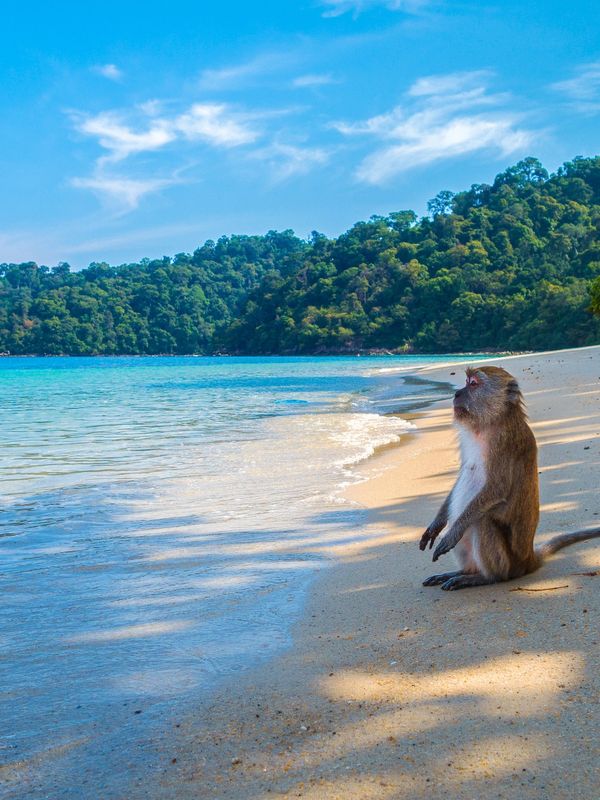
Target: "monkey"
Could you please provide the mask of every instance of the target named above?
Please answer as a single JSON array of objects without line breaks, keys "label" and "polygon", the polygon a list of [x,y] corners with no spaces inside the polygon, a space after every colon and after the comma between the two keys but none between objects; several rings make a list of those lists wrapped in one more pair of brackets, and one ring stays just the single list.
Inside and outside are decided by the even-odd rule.
[{"label": "monkey", "polygon": [[446,591],[490,584],[520,577],[538,569],[547,557],[572,544],[600,536],[600,527],[559,535],[540,547],[534,547],[534,537],[539,519],[539,493],[536,439],[527,421],[522,393],[516,379],[502,368],[491,365],[466,369],[466,385],[455,393],[453,402],[455,422],[459,431],[461,463],[457,481],[433,521],[422,535],[419,545],[420,549],[432,548],[437,536],[442,534],[433,553],[433,561],[453,549],[459,565],[459,571],[433,575],[423,582],[424,587],[440,585]]}]

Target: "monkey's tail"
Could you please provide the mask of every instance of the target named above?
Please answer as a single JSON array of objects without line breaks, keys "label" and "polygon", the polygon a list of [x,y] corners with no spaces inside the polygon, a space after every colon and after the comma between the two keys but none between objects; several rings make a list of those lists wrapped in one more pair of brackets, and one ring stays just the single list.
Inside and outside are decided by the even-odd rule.
[{"label": "monkey's tail", "polygon": [[536,548],[536,552],[542,559],[552,555],[562,549],[576,543],[588,540],[593,538],[600,537],[600,527],[590,529],[577,531],[569,533],[561,534],[553,538],[546,543]]}]

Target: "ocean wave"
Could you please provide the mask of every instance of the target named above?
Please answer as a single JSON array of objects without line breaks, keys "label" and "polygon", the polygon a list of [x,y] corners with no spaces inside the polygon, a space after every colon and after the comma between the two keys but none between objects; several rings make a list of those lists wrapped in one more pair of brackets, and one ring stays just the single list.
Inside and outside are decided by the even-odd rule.
[{"label": "ocean wave", "polygon": [[330,439],[344,449],[344,456],[335,462],[337,466],[348,467],[353,466],[373,456],[379,448],[398,442],[405,433],[416,430],[416,426],[412,422],[396,416],[387,416],[365,413],[356,413],[350,415],[346,415],[342,426],[330,434]]}]

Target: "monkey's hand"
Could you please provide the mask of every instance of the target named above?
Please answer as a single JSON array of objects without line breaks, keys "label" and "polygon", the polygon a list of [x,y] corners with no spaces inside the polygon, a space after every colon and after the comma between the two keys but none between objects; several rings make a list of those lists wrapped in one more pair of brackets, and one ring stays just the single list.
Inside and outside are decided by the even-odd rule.
[{"label": "monkey's hand", "polygon": [[444,527],[445,523],[436,518],[428,527],[422,536],[419,545],[421,551],[425,550],[428,543],[431,550],[438,535]]},{"label": "monkey's hand", "polygon": [[432,560],[433,562],[437,561],[440,556],[446,554],[455,547],[459,539],[451,535],[453,534],[451,530],[438,544],[433,554]]}]

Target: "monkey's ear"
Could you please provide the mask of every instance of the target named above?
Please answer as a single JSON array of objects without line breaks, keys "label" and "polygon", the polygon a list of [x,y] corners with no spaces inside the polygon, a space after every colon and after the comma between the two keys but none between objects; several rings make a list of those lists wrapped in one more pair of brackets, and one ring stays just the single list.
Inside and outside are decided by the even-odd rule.
[{"label": "monkey's ear", "polygon": [[507,398],[508,402],[517,405],[522,401],[522,396],[520,388],[517,381],[513,379],[507,385]]}]

